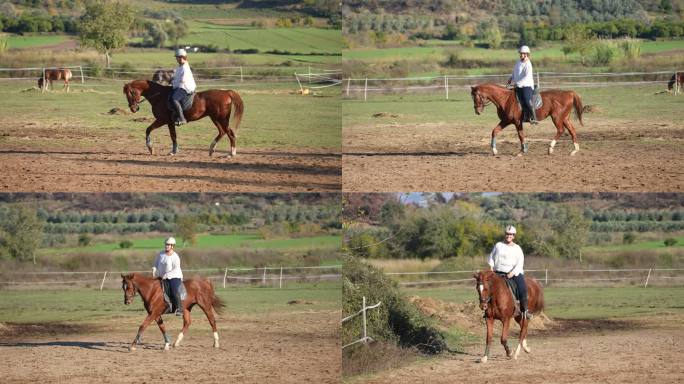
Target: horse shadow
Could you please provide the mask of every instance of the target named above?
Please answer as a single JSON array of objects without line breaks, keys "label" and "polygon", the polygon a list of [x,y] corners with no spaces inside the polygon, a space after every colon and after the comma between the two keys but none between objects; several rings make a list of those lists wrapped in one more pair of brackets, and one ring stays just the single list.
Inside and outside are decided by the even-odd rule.
[{"label": "horse shadow", "polygon": [[128,343],[120,342],[99,342],[77,341],[51,341],[47,342],[0,342],[0,347],[20,347],[29,348],[52,347],[72,347],[100,351],[113,352],[128,353]]}]

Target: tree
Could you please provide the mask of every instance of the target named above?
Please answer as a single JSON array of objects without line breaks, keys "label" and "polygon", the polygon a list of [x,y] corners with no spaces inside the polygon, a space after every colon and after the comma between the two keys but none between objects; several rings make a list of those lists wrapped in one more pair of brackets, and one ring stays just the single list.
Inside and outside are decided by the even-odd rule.
[{"label": "tree", "polygon": [[164,29],[169,39],[173,41],[176,48],[178,47],[178,40],[181,38],[186,36],[189,28],[186,22],[180,17],[176,17],[173,21],[165,22]]},{"label": "tree", "polygon": [[33,264],[36,264],[35,256],[35,252],[42,241],[44,222],[38,218],[35,210],[23,207],[11,207],[7,215],[0,224],[0,255],[7,255],[11,258],[20,261],[33,260]]},{"label": "tree", "polygon": [[111,50],[121,47],[126,43],[126,34],[133,22],[133,10],[129,5],[116,2],[106,2],[102,0],[94,0],[86,5],[86,9],[79,22],[79,37],[82,45],[94,48],[99,52],[104,54],[107,64],[108,69],[110,66],[110,54]]},{"label": "tree", "polygon": [[183,241],[184,246],[189,242],[191,245],[195,245],[196,241],[197,231],[197,225],[198,225],[196,217],[192,216],[178,216],[176,219],[176,233]]}]

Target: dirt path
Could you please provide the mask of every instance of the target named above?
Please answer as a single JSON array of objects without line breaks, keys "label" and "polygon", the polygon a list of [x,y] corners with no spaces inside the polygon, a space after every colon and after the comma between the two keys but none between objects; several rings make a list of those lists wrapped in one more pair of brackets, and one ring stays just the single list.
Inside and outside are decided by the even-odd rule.
[{"label": "dirt path", "polygon": [[341,189],[341,155],[322,151],[300,149],[242,149],[235,158],[209,157],[206,150],[184,149],[177,156],[151,155],[143,152],[138,148],[113,151],[105,149],[66,149],[44,150],[16,146],[12,148],[0,147],[0,172],[3,176],[0,185],[0,192],[159,192],[161,183],[165,192],[227,191],[232,192],[282,192],[337,191]]},{"label": "dirt path", "polygon": [[[130,319],[81,327],[77,326],[51,325],[18,327],[0,324],[0,375],[3,383],[41,382],[46,383],[92,383],[197,382],[216,383],[220,382],[251,383],[339,383],[340,370],[339,312],[301,309],[289,313],[242,315],[224,315],[219,319],[220,349],[213,349],[211,331],[205,319],[195,316],[193,324],[180,347],[164,353],[162,339],[157,327],[150,326],[144,335],[145,346],[131,353],[127,349],[136,332],[140,321]],[[181,325],[179,320],[167,316],[166,321],[170,335],[176,337]]]},{"label": "dirt path", "polygon": [[[566,135],[557,144],[555,154],[549,157],[546,150],[554,132],[550,122],[543,122],[536,128],[526,130],[530,150],[527,155],[518,158],[519,144],[515,130],[508,128],[498,138],[499,156],[492,156],[489,147],[490,138],[487,130],[444,123],[426,124],[419,126],[405,126],[400,123],[378,124],[371,127],[344,128],[343,133],[343,190],[379,192],[404,191],[488,191],[517,192],[559,191],[574,192],[613,191],[655,191],[662,192],[679,191],[684,188],[684,172],[679,165],[684,161],[684,131],[673,122],[653,123],[649,126],[634,122],[616,122],[596,117],[578,132],[581,148],[577,156],[569,157],[573,144]],[[502,182],[501,175],[505,172],[515,175]]]},{"label": "dirt path", "polygon": [[[532,351],[529,355],[522,352],[518,361],[507,359],[498,338],[493,341],[492,358],[486,363],[478,363],[485,346],[481,344],[466,346],[466,353],[425,360],[399,369],[352,381],[356,383],[415,383],[419,382],[440,383],[493,383],[497,382],[524,383],[678,383],[684,376],[684,328],[681,316],[664,319],[598,320],[556,321],[555,325],[545,330],[530,331],[528,343]],[[509,340],[509,345],[515,348],[517,341]]]}]

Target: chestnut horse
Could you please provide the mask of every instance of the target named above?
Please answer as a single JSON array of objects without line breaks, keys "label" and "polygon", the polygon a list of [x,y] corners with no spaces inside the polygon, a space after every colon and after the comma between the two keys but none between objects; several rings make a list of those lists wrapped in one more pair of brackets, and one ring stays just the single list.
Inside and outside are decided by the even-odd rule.
[{"label": "chestnut horse", "polygon": [[[132,351],[136,350],[136,345],[141,343],[142,334],[146,328],[152,321],[156,321],[163,335],[165,343],[164,350],[169,350],[170,339],[167,335],[162,316],[167,307],[162,294],[161,279],[149,277],[136,273],[130,274],[122,274],[122,288],[124,292],[124,303],[127,305],[131,304],[136,294],[139,293],[143,301],[144,306],[147,311],[148,315],[140,326],[136,337],[129,348]],[[211,281],[204,279],[193,278],[183,281],[187,294],[182,303],[183,311],[183,327],[173,346],[178,347],[191,323],[190,311],[196,304],[203,310],[212,328],[215,348],[219,348],[219,338],[216,325],[215,313],[220,313],[224,305],[220,298],[216,296]]]},{"label": "chestnut horse", "polygon": [[[502,323],[502,329],[501,342],[505,349],[507,357],[511,357],[512,353],[507,342],[509,328],[511,319],[515,314],[514,298],[503,277],[498,276],[494,271],[481,271],[474,275],[480,303],[480,308],[485,311],[487,332],[485,354],[479,361],[486,362],[490,355],[490,346],[493,334],[494,321],[498,318]],[[540,284],[533,278],[524,277],[528,291],[528,311],[538,315],[544,308],[543,292]],[[514,318],[521,328],[518,345],[512,358],[517,359],[521,345],[526,353],[531,353],[526,342],[529,320],[519,313]]]},{"label": "chestnut horse", "polygon": [[[471,95],[473,99],[476,114],[480,115],[489,101],[497,107],[497,112],[500,122],[492,131],[491,146],[493,155],[497,155],[496,142],[496,137],[507,125],[514,124],[517,130],[521,146],[521,155],[527,153],[528,149],[523,130],[522,112],[513,90],[496,84],[488,83],[471,87]],[[540,92],[543,103],[542,107],[535,111],[538,122],[550,116],[557,130],[556,136],[550,143],[548,153],[552,154],[557,141],[564,132],[564,128],[568,130],[573,140],[574,148],[570,155],[574,155],[579,149],[575,128],[569,118],[573,106],[581,124],[583,125],[582,117],[583,107],[580,97],[574,91],[552,90]]]},{"label": "chestnut horse", "polygon": [[[183,113],[187,121],[195,121],[209,115],[219,132],[209,148],[209,155],[211,156],[218,141],[225,135],[229,137],[231,148],[230,156],[236,156],[236,135],[244,110],[243,101],[237,92],[230,90],[209,90],[195,93],[192,107]],[[173,87],[161,85],[149,80],[135,80],[124,85],[123,92],[127,99],[130,110],[134,113],[138,111],[143,97],[150,102],[155,120],[146,130],[146,144],[150,153],[154,155],[150,135],[151,131],[164,125],[168,126],[173,146],[170,154],[175,155],[178,150],[176,138],[176,128],[168,106],[168,100]],[[234,106],[233,121],[233,128],[229,127],[230,116]]]},{"label": "chestnut horse", "polygon": [[668,83],[668,90],[671,91],[674,87],[676,82],[677,88],[681,91],[684,86],[684,72],[675,72],[677,73],[673,74],[669,82]]},{"label": "chestnut horse", "polygon": [[46,90],[49,88],[53,88],[52,84],[53,80],[64,80],[64,85],[63,89],[66,88],[66,92],[69,93],[69,82],[72,77],[72,73],[70,69],[66,68],[54,68],[52,69],[44,69],[45,80],[42,74],[38,81],[38,87],[42,90]]}]

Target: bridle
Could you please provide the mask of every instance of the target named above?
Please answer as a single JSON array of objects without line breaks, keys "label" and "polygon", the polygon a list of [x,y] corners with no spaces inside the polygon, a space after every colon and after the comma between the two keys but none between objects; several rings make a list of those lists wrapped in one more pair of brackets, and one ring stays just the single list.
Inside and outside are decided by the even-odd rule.
[{"label": "bridle", "polygon": [[124,291],[125,296],[125,300],[124,303],[127,304],[133,303],[132,302],[136,295],[137,291],[137,288],[134,283],[131,279],[130,283],[133,289],[132,288],[133,294],[129,296],[128,283],[129,285],[129,280],[124,280],[122,284],[122,287]]},{"label": "bridle", "polygon": [[492,296],[491,291],[492,293],[491,284],[491,280],[488,280],[487,283],[488,296],[485,298],[483,298],[484,286],[484,282],[480,280],[478,280],[478,284],[479,300],[481,305],[485,304],[489,304],[492,300]]},{"label": "bridle", "polygon": [[491,100],[488,98],[481,96],[478,90],[473,96],[475,98],[476,106],[484,111],[484,109],[487,105],[491,104]]},{"label": "bridle", "polygon": [[[129,87],[129,91],[128,92],[127,97],[129,101],[129,107],[132,111],[134,106],[135,108],[136,113],[139,109],[139,105],[146,100],[150,100],[160,94],[160,92],[158,92],[146,98],[136,92],[133,92],[132,87]],[[133,99],[133,103],[129,100]]]}]

